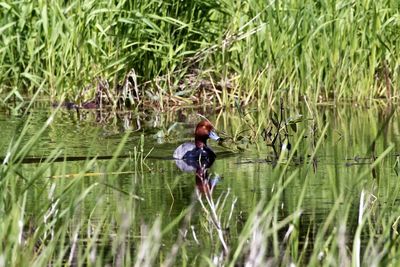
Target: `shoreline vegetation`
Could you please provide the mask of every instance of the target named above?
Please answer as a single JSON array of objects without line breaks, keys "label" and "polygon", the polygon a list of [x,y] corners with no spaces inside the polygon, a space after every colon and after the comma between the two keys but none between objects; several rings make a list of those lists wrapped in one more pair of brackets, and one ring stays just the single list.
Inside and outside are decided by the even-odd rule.
[{"label": "shoreline vegetation", "polygon": [[56,102],[62,99],[79,104],[94,100],[99,87],[106,89],[114,104],[122,98],[124,102],[161,103],[181,104],[199,101],[222,106],[260,102],[272,103],[283,94],[289,102],[299,102],[305,95],[311,103],[330,101],[363,101],[380,97],[394,102],[398,97],[400,56],[399,51],[400,17],[398,13],[399,1],[305,1],[251,1],[247,2],[223,1],[89,1],[76,1],[44,0],[36,2],[14,1],[2,1],[0,12],[0,57],[2,61],[0,72],[0,93],[6,94],[5,101],[12,98],[23,99],[22,95],[32,98],[45,95]]}]

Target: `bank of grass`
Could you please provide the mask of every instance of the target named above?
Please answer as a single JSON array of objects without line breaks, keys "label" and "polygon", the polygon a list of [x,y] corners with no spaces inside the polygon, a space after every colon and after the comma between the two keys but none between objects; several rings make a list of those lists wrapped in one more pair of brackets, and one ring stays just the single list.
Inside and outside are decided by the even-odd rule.
[{"label": "bank of grass", "polygon": [[66,1],[56,0],[31,2],[7,0],[0,2],[0,91],[7,96],[6,100],[42,95],[58,100],[65,94],[70,101],[82,102],[93,97],[99,77],[109,82],[110,92],[115,93],[129,71],[134,69],[137,76],[137,82],[141,92],[139,98],[160,102],[176,101],[192,98],[205,89],[209,94],[208,100],[219,105],[234,105],[238,100],[245,104],[251,102],[274,102],[283,91],[290,101],[298,102],[305,95],[311,102],[351,100],[364,100],[382,97],[397,101],[400,59],[398,34],[400,30],[399,2],[395,0],[364,1],[264,1],[256,0],[241,2],[228,0],[224,1]]},{"label": "bank of grass", "polygon": [[[145,161],[140,143],[130,159],[116,160],[129,135],[125,135],[106,168],[100,168],[95,159],[88,160],[80,165],[78,174],[70,175],[67,163],[55,164],[54,160],[63,154],[57,148],[35,168],[25,168],[22,160],[37,143],[40,135],[53,123],[53,113],[40,130],[27,142],[21,142],[29,129],[29,123],[20,127],[19,133],[10,144],[6,157],[0,167],[0,208],[2,215],[0,221],[0,266],[7,266],[104,266],[108,264],[116,266],[174,266],[178,265],[225,266],[247,265],[252,266],[339,266],[365,266],[398,265],[398,228],[400,210],[396,204],[400,196],[398,186],[386,185],[384,160],[394,146],[390,144],[375,156],[371,164],[361,164],[346,171],[349,179],[345,179],[336,173],[337,166],[326,166],[326,177],[317,177],[313,164],[319,149],[327,141],[325,137],[329,127],[322,118],[316,117],[319,128],[314,145],[300,148],[305,132],[295,134],[291,153],[280,158],[268,179],[275,185],[270,192],[265,191],[252,210],[241,219],[231,214],[236,208],[236,196],[229,192],[215,193],[211,196],[193,193],[193,200],[180,214],[165,223],[160,216],[152,222],[144,222],[136,207],[143,198],[134,191],[139,186],[133,177],[144,176]],[[314,179],[329,179],[333,186],[326,192],[335,196],[329,212],[313,223],[312,218],[317,218],[319,211],[304,211],[304,202],[307,192],[315,189],[310,182]],[[132,172],[132,184],[129,192],[125,191],[116,173],[121,173],[127,169]],[[308,160],[293,170],[293,161],[299,154]],[[302,189],[291,195],[290,187],[295,182]],[[200,223],[193,224],[195,213],[199,214]],[[104,173],[90,180],[95,173]],[[376,148],[382,149],[380,142]]]}]

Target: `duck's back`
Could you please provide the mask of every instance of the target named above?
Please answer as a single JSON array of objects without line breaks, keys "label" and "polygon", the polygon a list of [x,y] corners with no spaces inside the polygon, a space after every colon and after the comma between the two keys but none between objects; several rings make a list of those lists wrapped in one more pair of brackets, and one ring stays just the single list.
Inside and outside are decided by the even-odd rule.
[{"label": "duck's back", "polygon": [[182,144],[178,147],[176,149],[173,154],[173,157],[176,159],[183,159],[185,155],[188,151],[192,151],[196,149],[196,147],[194,143],[187,142]]},{"label": "duck's back", "polygon": [[206,158],[215,159],[216,155],[215,154],[210,148],[206,146],[203,148],[197,148],[194,143],[189,143],[189,142],[181,145],[174,151],[173,156],[176,159],[197,159],[200,157]]}]

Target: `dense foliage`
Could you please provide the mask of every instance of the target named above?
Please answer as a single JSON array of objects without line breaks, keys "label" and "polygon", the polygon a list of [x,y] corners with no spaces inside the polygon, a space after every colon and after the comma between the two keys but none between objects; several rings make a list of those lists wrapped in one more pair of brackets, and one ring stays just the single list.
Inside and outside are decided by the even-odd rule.
[{"label": "dense foliage", "polygon": [[192,86],[183,94],[181,85],[189,74],[194,75],[201,80],[220,81],[226,95],[223,99],[229,102],[238,97],[247,102],[275,96],[277,92],[288,92],[290,99],[297,101],[304,95],[315,101],[353,99],[366,99],[372,97],[397,98],[399,67],[400,27],[399,2],[395,0],[364,1],[260,1],[203,0],[189,1],[65,1],[61,0],[19,1],[8,0],[0,2],[0,92],[17,96],[26,92],[33,94],[37,92],[57,98],[64,94],[69,98],[77,99],[85,88],[98,77],[108,80],[115,89],[130,69],[135,69],[141,89],[164,95],[193,95],[197,88]]}]

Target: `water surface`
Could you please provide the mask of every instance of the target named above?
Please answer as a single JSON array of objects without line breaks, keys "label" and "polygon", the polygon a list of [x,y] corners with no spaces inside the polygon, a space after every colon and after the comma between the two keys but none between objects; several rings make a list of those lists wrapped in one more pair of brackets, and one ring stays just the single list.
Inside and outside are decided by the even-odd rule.
[{"label": "water surface", "polygon": [[[271,127],[271,113],[250,107],[244,110],[230,110],[215,112],[208,110],[191,109],[169,112],[146,111],[138,114],[122,113],[111,113],[89,110],[79,112],[62,109],[57,112],[53,121],[40,137],[38,144],[31,149],[27,157],[44,159],[57,149],[60,158],[80,157],[113,156],[123,138],[129,135],[121,150],[117,164],[120,168],[107,169],[109,159],[95,160],[90,170],[83,170],[89,174],[82,185],[83,189],[97,182],[101,184],[99,189],[91,192],[80,207],[82,218],[90,217],[92,223],[103,218],[102,209],[112,210],[125,205],[133,208],[137,217],[136,229],[132,229],[131,240],[139,239],[141,225],[150,225],[161,216],[163,226],[167,225],[195,201],[195,174],[180,171],[172,157],[173,150],[182,142],[191,140],[196,123],[201,119],[197,114],[201,113],[211,120],[217,129],[227,140],[225,147],[209,140],[209,144],[217,153],[217,159],[209,170],[213,177],[219,177],[219,181],[213,191],[213,198],[229,192],[226,208],[228,213],[233,200],[237,198],[229,231],[231,243],[235,241],[249,215],[262,197],[268,199],[279,186],[277,178],[273,176],[274,168],[282,168],[286,158],[282,157],[280,163],[270,162],[275,153],[262,137],[254,138],[255,132]],[[297,210],[297,198],[306,182],[307,186],[302,205],[301,227],[305,229],[300,233],[312,237],[313,231],[328,215],[341,192],[346,191],[359,194],[363,181],[355,178],[392,144],[394,148],[374,172],[369,173],[365,179],[376,179],[378,195],[387,195],[396,190],[398,177],[396,163],[400,141],[398,112],[377,107],[364,108],[345,105],[339,107],[321,106],[311,110],[305,107],[292,108],[286,112],[286,118],[300,114],[304,116],[295,129],[288,127],[288,139],[292,146],[299,140],[299,148],[293,164],[289,164],[288,177],[295,171],[297,175],[282,194],[279,216],[283,218]],[[54,109],[45,104],[32,109],[29,116],[13,116],[4,111],[0,113],[0,127],[2,131],[0,142],[0,156],[5,157],[10,143],[16,141],[24,124],[29,123],[29,131],[23,138],[22,143],[26,142],[40,130]],[[81,172],[87,160],[52,162],[54,166],[41,177],[43,186],[35,196],[30,196],[29,208],[33,215],[36,211],[35,202],[48,197],[50,191],[65,179],[74,179],[73,175]],[[179,230],[168,232],[163,239],[163,250],[168,251],[177,238]],[[195,230],[200,229],[203,217],[202,208],[198,207],[190,221]],[[22,174],[27,176],[39,167],[39,163],[23,164]],[[354,203],[350,216],[354,216],[353,225],[347,225],[351,232],[357,225],[358,203]],[[128,158],[135,158],[135,153],[141,151],[147,156],[144,166]],[[199,252],[194,237],[189,235],[188,239],[193,245],[188,257],[195,257]],[[197,236],[203,247],[212,246],[209,236]],[[317,152],[311,168],[308,161],[315,150]],[[126,194],[136,195],[144,200],[127,198]],[[228,138],[240,136],[234,143]],[[317,151],[317,140],[322,140]],[[72,175],[59,177],[60,173]],[[396,203],[385,203],[390,206]],[[322,133],[326,125],[327,131]]]}]

